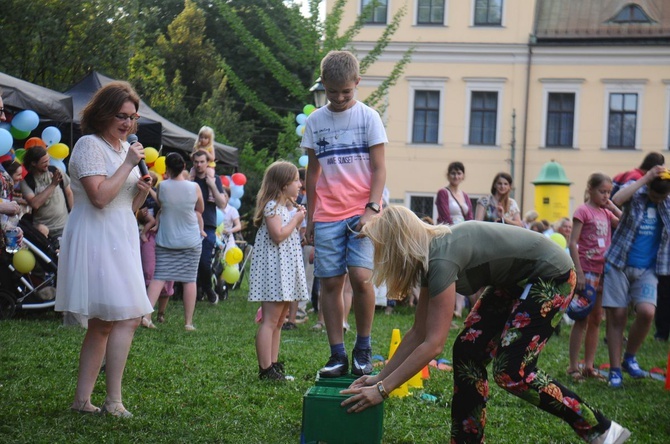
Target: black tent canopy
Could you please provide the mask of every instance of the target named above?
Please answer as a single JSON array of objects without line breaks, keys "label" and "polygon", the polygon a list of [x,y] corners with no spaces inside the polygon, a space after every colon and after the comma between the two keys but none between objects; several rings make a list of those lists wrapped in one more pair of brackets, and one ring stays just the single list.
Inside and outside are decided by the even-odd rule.
[{"label": "black tent canopy", "polygon": [[[138,111],[140,115],[138,131],[138,137],[144,146],[153,146],[158,149],[164,147],[188,153],[192,152],[197,135],[186,130],[176,125],[158,114],[145,103],[142,100]],[[98,89],[115,80],[93,71],[63,94],[72,97],[74,114],[73,120],[78,127],[80,120],[80,112]],[[238,166],[238,149],[215,141],[215,156],[217,161],[229,166]]]}]

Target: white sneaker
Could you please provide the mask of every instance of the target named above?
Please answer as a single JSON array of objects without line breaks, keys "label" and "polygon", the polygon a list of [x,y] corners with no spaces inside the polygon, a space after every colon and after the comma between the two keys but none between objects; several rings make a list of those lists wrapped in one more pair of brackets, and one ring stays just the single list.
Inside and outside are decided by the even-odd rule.
[{"label": "white sneaker", "polygon": [[609,429],[605,432],[591,441],[591,444],[619,444],[623,443],[631,436],[631,432],[617,423],[612,421]]}]

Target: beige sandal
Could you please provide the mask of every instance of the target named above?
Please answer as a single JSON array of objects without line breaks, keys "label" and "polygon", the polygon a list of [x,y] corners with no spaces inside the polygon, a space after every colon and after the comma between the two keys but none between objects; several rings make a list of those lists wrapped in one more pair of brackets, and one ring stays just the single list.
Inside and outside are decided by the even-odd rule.
[{"label": "beige sandal", "polygon": [[572,381],[576,383],[580,383],[585,381],[585,377],[580,370],[575,370],[571,371],[567,371],[568,376],[572,379]]}]

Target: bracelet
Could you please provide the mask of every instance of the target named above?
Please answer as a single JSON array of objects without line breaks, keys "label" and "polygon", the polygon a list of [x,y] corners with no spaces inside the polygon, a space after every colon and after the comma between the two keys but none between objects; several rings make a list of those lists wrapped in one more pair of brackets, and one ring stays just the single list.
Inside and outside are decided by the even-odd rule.
[{"label": "bracelet", "polygon": [[382,382],[381,381],[377,383],[376,386],[379,392],[383,399],[387,399],[389,396],[389,395],[385,389]]}]

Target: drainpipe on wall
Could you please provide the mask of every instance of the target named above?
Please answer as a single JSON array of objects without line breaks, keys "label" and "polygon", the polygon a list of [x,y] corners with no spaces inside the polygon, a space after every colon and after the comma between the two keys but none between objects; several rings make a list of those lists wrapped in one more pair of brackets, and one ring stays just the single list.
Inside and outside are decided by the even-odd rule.
[{"label": "drainpipe on wall", "polygon": [[521,165],[520,196],[521,198],[520,209],[522,215],[524,212],[525,179],[526,167],[526,155],[527,149],[528,127],[530,84],[532,60],[532,50],[533,46],[536,42],[536,38],[534,34],[529,37],[527,62],[526,73],[525,98],[524,109],[522,142]]}]

